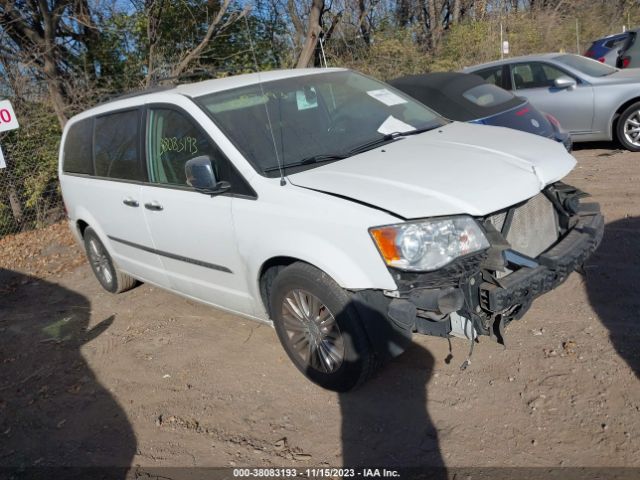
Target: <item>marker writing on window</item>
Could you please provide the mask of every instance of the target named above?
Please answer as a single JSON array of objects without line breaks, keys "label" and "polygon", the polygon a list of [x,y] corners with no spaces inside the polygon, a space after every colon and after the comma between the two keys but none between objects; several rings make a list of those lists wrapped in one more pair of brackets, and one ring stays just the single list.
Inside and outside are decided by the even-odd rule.
[{"label": "marker writing on window", "polygon": [[160,141],[160,156],[167,152],[186,152],[192,154],[198,153],[197,140],[193,137],[186,136],[184,137],[163,137]]}]

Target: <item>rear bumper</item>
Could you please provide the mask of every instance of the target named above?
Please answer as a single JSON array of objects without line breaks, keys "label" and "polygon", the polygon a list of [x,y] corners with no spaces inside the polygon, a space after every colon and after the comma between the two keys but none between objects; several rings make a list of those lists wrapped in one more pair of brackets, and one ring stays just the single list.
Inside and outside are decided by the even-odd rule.
[{"label": "rear bumper", "polygon": [[557,244],[539,256],[536,260],[538,266],[531,268],[523,268],[501,279],[500,286],[484,282],[480,286],[480,299],[481,307],[492,312],[504,311],[514,305],[527,304],[539,296],[555,288],[563,282],[571,272],[582,266],[601,242],[604,230],[604,217],[599,213],[580,215],[576,226]]}]

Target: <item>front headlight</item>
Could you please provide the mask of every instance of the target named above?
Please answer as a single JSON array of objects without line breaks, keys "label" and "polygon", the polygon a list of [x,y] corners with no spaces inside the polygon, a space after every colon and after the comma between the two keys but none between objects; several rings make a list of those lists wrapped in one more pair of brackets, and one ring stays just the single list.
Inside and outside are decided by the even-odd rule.
[{"label": "front headlight", "polygon": [[488,248],[489,244],[483,232],[475,220],[467,216],[460,216],[451,218],[424,220],[393,225],[371,228],[370,233],[378,249],[388,266],[409,271],[429,271],[437,269],[449,263],[456,258]]}]

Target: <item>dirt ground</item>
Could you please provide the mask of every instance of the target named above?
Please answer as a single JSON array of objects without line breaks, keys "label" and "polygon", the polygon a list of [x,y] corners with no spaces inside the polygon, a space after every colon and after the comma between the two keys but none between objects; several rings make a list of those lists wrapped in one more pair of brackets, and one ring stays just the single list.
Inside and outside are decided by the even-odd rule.
[{"label": "dirt ground", "polygon": [[[63,225],[0,244],[0,321],[0,466],[109,465],[153,467],[164,466],[410,466],[415,465],[529,467],[585,466],[640,466],[640,153],[619,152],[607,144],[579,146],[575,153],[579,163],[567,181],[591,193],[606,214],[607,228],[602,246],[589,263],[584,276],[574,272],[563,286],[537,300],[524,318],[508,327],[506,350],[482,337],[465,372],[459,370],[469,344],[453,339],[453,360],[447,363],[448,341],[438,338],[416,337],[412,347],[361,389],[351,394],[336,394],[312,385],[295,369],[280,346],[272,328],[211,309],[147,285],[114,297],[101,289]],[[15,249],[28,252],[17,259]]]}]

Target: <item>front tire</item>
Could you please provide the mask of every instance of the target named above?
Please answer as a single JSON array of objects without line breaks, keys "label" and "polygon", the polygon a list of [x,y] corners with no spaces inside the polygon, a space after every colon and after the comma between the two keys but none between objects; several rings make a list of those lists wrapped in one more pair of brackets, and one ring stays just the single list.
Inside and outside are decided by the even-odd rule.
[{"label": "front tire", "polygon": [[640,102],[637,102],[625,110],[618,119],[616,131],[618,140],[626,149],[635,152],[640,152]]},{"label": "front tire", "polygon": [[341,392],[352,390],[364,382],[373,373],[374,367],[373,353],[356,310],[351,303],[350,295],[337,285],[327,274],[308,264],[297,262],[283,269],[275,279],[271,289],[270,300],[270,311],[278,337],[285,351],[294,364],[307,378],[326,389]]},{"label": "front tire", "polygon": [[84,242],[86,254],[94,274],[104,289],[111,293],[117,294],[130,289],[136,286],[137,282],[134,278],[120,271],[115,264],[101,241],[95,232],[91,227],[87,227],[84,233]]}]

